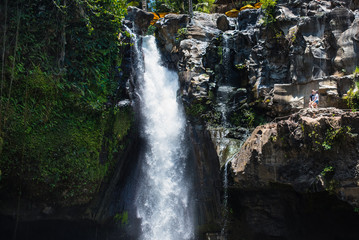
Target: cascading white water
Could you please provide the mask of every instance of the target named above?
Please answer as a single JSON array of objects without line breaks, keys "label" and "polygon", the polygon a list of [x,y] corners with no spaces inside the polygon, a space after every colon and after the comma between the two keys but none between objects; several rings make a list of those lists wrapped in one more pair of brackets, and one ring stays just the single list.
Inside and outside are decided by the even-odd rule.
[{"label": "cascading white water", "polygon": [[187,151],[184,143],[185,131],[185,119],[183,111],[177,100],[177,92],[179,87],[177,74],[161,66],[160,55],[153,36],[148,36],[143,38],[142,46],[144,61],[144,76],[138,93],[141,97],[140,107],[143,118],[143,135],[147,143],[146,149],[143,155],[142,168],[142,174],[139,180],[139,185],[135,204],[137,209],[137,216],[141,221],[141,240],[185,240],[194,238],[193,221],[193,212],[191,206],[190,194],[189,194],[191,183],[185,174],[186,170],[186,165]]}]

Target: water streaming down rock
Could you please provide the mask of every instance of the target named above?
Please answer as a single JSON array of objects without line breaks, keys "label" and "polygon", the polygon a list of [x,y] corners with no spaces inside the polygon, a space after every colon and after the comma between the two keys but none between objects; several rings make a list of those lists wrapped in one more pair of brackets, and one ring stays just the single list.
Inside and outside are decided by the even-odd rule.
[{"label": "water streaming down rock", "polygon": [[222,117],[222,123],[224,126],[228,126],[228,105],[230,101],[233,97],[233,93],[237,91],[236,81],[236,77],[233,76],[233,71],[232,66],[231,55],[230,38],[235,31],[230,30],[223,34],[223,48],[222,53],[223,77],[219,83],[217,91],[217,95],[218,101],[217,110],[221,113]]},{"label": "water streaming down rock", "polygon": [[226,230],[227,232],[228,214],[228,174],[228,163],[233,159],[231,158],[225,163],[224,167],[223,180],[223,200],[222,204],[223,210],[223,223],[221,233],[222,236],[225,237],[227,235]]},{"label": "water streaming down rock", "polygon": [[230,35],[226,34],[223,34],[223,54],[222,52],[223,58],[224,73],[223,80],[223,84],[227,84],[229,83],[230,75],[230,70],[231,54],[230,56],[231,50],[229,46],[229,39]]},{"label": "water streaming down rock", "polygon": [[222,58],[224,68],[224,72],[222,81],[221,82],[221,86],[218,87],[217,94],[220,101],[218,105],[218,109],[222,116],[222,122],[227,125],[227,106],[226,102],[228,101],[229,94],[231,90],[231,87],[227,85],[229,81],[230,63],[230,52],[228,36],[229,35],[223,34],[223,50],[222,54],[223,60]]},{"label": "water streaming down rock", "polygon": [[229,213],[228,204],[228,190],[229,184],[228,173],[229,175],[228,169],[229,171],[228,167],[231,167],[231,161],[236,157],[237,157],[240,151],[238,151],[238,152],[228,159],[224,165],[223,178],[223,197],[222,201],[223,215],[223,221],[221,233],[223,239],[226,239],[227,237],[227,230]]},{"label": "water streaming down rock", "polygon": [[[144,61],[144,75],[142,83],[138,83],[139,87],[138,93],[141,97],[141,101],[140,105],[142,118],[143,133],[146,143],[146,148],[140,163],[142,166],[142,172],[137,191],[137,195],[135,203],[137,210],[137,216],[141,221],[141,240],[185,240],[194,238],[193,221],[193,211],[189,191],[190,193],[191,183],[190,179],[186,174],[186,160],[188,154],[185,145],[185,118],[181,105],[177,102],[178,78],[177,74],[161,66],[160,55],[153,36],[148,36],[143,38],[142,46]],[[138,54],[140,59],[142,54]]]}]

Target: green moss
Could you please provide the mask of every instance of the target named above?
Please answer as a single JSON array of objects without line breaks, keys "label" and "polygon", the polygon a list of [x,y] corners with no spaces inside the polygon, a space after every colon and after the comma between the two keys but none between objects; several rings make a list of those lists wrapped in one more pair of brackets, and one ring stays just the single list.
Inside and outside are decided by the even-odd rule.
[{"label": "green moss", "polygon": [[128,108],[121,109],[116,113],[116,117],[114,125],[114,133],[118,140],[123,140],[125,136],[127,136],[128,133],[132,125],[133,119],[133,113],[131,108],[130,107],[126,107]]},{"label": "green moss", "polygon": [[186,108],[186,114],[193,117],[201,117],[202,114],[205,113],[206,109],[206,106],[200,103],[196,103],[194,104],[193,104]]},{"label": "green moss", "polygon": [[126,211],[121,212],[123,213],[117,213],[114,217],[115,224],[116,223],[120,223],[122,225],[127,225],[128,223],[128,212]]}]

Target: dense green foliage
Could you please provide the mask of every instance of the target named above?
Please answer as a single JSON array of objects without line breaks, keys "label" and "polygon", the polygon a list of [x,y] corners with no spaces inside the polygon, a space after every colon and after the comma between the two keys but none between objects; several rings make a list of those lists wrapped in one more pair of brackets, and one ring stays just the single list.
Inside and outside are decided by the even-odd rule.
[{"label": "dense green foliage", "polygon": [[275,22],[275,8],[277,4],[277,0],[260,0],[260,1],[262,4],[262,8],[264,12],[264,20],[263,24],[266,25],[270,24],[271,23]]},{"label": "dense green foliage", "polygon": [[[150,2],[149,7],[152,11],[159,12],[167,12],[184,13],[188,13],[189,9],[189,5],[188,0],[155,0]],[[192,2],[193,10],[198,11],[206,12],[208,13],[211,11],[214,1],[215,0],[193,0]]]},{"label": "dense green foliage", "polygon": [[198,0],[197,4],[194,5],[194,10],[197,11],[208,13],[210,13],[212,9],[213,5],[215,1],[216,0]]},{"label": "dense green foliage", "polygon": [[[1,187],[24,192],[31,197],[43,199],[56,199],[65,205],[77,204],[87,202],[93,193],[97,191],[109,168],[113,163],[113,153],[118,151],[131,125],[132,115],[130,110],[117,109],[113,103],[121,97],[117,91],[118,80],[115,76],[121,63],[120,50],[123,44],[117,39],[121,25],[121,20],[126,12],[126,1],[110,0],[77,0],[73,1],[59,0],[50,1],[40,0],[9,0],[7,7],[2,3],[0,20],[7,28],[1,28],[1,38],[3,59],[1,73],[0,116],[0,169],[2,173]],[[104,150],[111,154],[103,154]]]}]

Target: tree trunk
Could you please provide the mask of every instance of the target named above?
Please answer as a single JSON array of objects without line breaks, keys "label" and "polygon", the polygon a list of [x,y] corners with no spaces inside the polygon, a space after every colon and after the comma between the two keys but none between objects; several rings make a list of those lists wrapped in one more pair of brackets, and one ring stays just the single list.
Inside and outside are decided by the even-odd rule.
[{"label": "tree trunk", "polygon": [[6,41],[7,23],[7,12],[8,0],[6,0],[5,5],[5,10],[4,29],[3,39],[2,64],[1,74],[0,99],[0,136],[1,138],[2,120],[2,115],[3,107],[2,103],[3,91],[5,79],[5,57]]},{"label": "tree trunk", "polygon": [[[3,40],[2,63],[2,67],[1,84],[0,97],[2,97],[3,89],[4,85],[4,81],[5,61],[5,57],[6,41],[7,23],[7,10],[8,0],[6,0],[5,3],[5,10],[4,27]],[[1,106],[0,108],[0,113],[1,111]]]},{"label": "tree trunk", "polygon": [[193,9],[192,0],[187,1],[189,2],[189,13],[190,17],[193,17]]},{"label": "tree trunk", "polygon": [[[66,53],[66,22],[67,12],[64,12],[62,16],[62,20],[61,39],[60,56],[58,62],[58,67],[60,71],[61,72],[64,66],[65,57]],[[65,0],[64,0],[63,5],[64,9],[66,9],[67,5],[67,1]]]},{"label": "tree trunk", "polygon": [[142,0],[142,9],[145,11],[147,11],[147,0]]},{"label": "tree trunk", "polygon": [[6,117],[5,119],[6,113],[9,109],[10,101],[11,97],[12,87],[15,76],[15,69],[17,52],[18,44],[19,33],[20,23],[21,10],[19,8],[19,0],[17,3],[17,23],[15,39],[14,54],[13,58],[12,67],[10,78],[10,82],[8,96],[4,117],[4,122],[3,126],[5,127],[6,123]]}]

